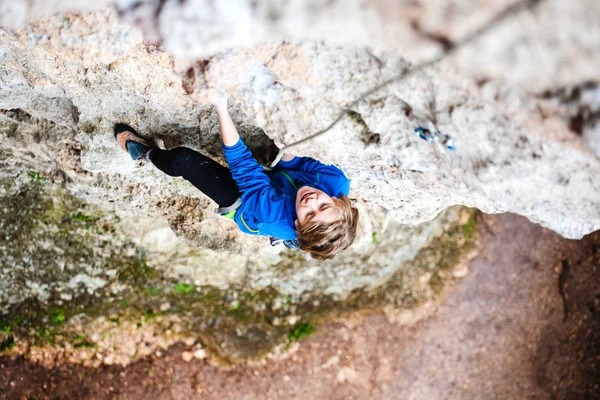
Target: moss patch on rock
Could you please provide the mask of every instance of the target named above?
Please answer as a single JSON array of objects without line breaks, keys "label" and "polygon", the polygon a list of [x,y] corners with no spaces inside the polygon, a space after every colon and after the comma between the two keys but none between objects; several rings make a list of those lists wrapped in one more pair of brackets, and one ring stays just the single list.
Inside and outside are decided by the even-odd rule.
[{"label": "moss patch on rock", "polygon": [[[293,299],[271,287],[253,291],[240,285],[221,288],[177,281],[150,265],[147,252],[126,239],[116,229],[118,218],[86,204],[50,181],[29,173],[14,182],[1,181],[3,207],[0,217],[0,247],[6,255],[0,262],[0,269],[6,277],[1,299],[7,311],[0,315],[0,350],[24,352],[37,348],[51,346],[71,354],[85,354],[80,359],[90,359],[96,352],[107,362],[114,362],[113,354],[124,353],[119,362],[125,363],[175,341],[189,339],[202,342],[216,358],[226,363],[237,363],[261,357],[275,347],[304,338],[314,331],[316,325],[348,312],[376,310],[391,304],[401,308],[411,308],[436,297],[461,255],[473,247],[476,237],[473,211],[463,211],[469,215],[465,224],[456,225],[432,241],[411,261],[406,263],[381,286],[370,290],[360,288],[344,298],[310,292],[299,299]],[[304,259],[293,252],[282,264],[299,264]],[[154,339],[142,339],[151,332]]]}]

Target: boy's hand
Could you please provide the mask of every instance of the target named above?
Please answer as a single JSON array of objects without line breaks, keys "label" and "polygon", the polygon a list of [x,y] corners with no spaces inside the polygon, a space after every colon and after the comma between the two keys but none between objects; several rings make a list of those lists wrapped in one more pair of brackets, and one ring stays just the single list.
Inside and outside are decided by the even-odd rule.
[{"label": "boy's hand", "polygon": [[213,90],[209,95],[210,100],[215,108],[219,122],[219,129],[225,146],[234,146],[240,139],[239,135],[228,111],[227,102],[228,97],[222,90]]},{"label": "boy's hand", "polygon": [[[286,161],[290,161],[294,159],[295,157],[294,155],[286,153],[284,153],[281,159],[281,160]],[[274,141],[274,143],[280,150],[281,151],[285,148],[285,144],[281,142],[277,141]]]},{"label": "boy's hand", "polygon": [[213,105],[217,111],[226,110],[227,110],[228,95],[223,91],[219,89],[212,89],[209,93],[209,97],[210,101]]}]

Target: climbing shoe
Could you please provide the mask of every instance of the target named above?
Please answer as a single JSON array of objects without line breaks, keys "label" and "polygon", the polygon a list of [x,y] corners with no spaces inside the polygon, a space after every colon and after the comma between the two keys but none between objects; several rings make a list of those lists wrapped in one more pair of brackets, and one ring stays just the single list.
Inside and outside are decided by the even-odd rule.
[{"label": "climbing shoe", "polygon": [[129,153],[130,157],[135,160],[149,161],[149,157],[154,147],[148,142],[139,136],[133,128],[126,124],[119,123],[114,126],[114,133],[116,141],[123,150]]}]

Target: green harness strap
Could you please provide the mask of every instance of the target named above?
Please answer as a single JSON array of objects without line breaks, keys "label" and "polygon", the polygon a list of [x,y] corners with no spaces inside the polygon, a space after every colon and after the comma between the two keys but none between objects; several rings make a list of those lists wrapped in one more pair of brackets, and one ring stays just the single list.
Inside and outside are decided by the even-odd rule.
[{"label": "green harness strap", "polygon": [[[237,209],[236,209],[220,215],[225,218],[230,220],[234,220]],[[279,173],[285,176],[290,182],[297,191],[298,188],[292,179],[287,173],[280,171]],[[243,213],[240,219],[241,219],[242,222],[249,231],[254,232],[258,232],[258,230],[254,230],[250,228],[249,227],[243,218]]]},{"label": "green harness strap", "polygon": [[[235,220],[235,216],[237,211],[237,209],[236,209],[220,215],[225,218],[231,220]],[[243,211],[240,217],[240,219],[246,228],[251,232],[256,233],[260,231],[258,230],[254,230],[250,228],[246,222],[243,217]]]},{"label": "green harness strap", "polygon": [[237,209],[236,210],[232,210],[224,214],[221,214],[221,216],[231,220],[234,220]]}]

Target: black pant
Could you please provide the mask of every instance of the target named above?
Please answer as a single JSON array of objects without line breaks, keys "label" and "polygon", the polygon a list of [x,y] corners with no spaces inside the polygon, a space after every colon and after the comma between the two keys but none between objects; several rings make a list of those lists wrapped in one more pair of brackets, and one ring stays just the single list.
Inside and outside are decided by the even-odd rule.
[{"label": "black pant", "polygon": [[155,148],[151,155],[151,161],[158,169],[171,176],[180,176],[186,179],[202,192],[213,200],[221,207],[227,207],[233,204],[240,196],[239,190],[228,168],[221,165],[215,161],[189,148],[183,147],[178,147],[168,150],[163,150]]}]

